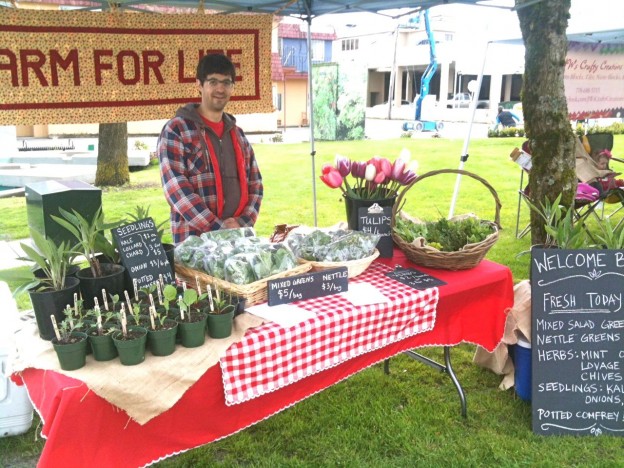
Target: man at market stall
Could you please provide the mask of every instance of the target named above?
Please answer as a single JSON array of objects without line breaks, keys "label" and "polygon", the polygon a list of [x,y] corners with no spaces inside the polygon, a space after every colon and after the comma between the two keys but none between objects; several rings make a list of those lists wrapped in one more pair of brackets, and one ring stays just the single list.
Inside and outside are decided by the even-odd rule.
[{"label": "man at market stall", "polygon": [[197,66],[196,85],[201,97],[201,104],[189,103],[178,110],[175,117],[165,125],[160,135],[157,146],[164,193],[171,209],[171,227],[175,244],[179,244],[189,236],[213,230],[253,226],[258,216],[263,195],[262,179],[253,150],[243,131],[237,125],[234,116],[224,111],[235,86],[235,66],[225,55],[211,54],[201,58]]}]

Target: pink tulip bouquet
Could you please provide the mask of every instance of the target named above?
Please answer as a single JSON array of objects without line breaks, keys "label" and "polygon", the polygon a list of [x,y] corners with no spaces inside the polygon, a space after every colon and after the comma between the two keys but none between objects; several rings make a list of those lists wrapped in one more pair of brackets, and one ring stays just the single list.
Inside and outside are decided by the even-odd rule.
[{"label": "pink tulip bouquet", "polygon": [[376,156],[366,162],[354,161],[342,155],[336,155],[335,165],[327,164],[323,165],[320,179],[331,188],[340,188],[345,196],[356,199],[375,200],[396,196],[400,187],[408,185],[416,179],[417,161],[410,161],[410,153],[407,149],[403,149],[399,157],[392,163],[388,159]]}]

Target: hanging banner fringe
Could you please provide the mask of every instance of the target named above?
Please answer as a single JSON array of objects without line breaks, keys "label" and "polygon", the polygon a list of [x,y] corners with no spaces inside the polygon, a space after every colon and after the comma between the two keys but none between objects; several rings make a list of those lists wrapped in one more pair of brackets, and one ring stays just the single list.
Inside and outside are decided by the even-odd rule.
[{"label": "hanging banner fringe", "polygon": [[179,107],[189,102],[200,102],[195,83],[196,64],[201,56],[215,52],[227,54],[236,66],[237,76],[232,98],[226,110],[234,114],[272,112],[271,77],[271,15],[222,15],[121,13],[78,11],[43,11],[4,9],[0,11],[0,125],[12,125],[104,123],[163,119],[171,118]]}]

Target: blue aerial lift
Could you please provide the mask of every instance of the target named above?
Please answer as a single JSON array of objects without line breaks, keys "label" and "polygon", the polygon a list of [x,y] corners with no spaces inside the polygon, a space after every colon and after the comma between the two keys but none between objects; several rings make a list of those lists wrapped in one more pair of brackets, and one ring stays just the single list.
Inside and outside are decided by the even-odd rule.
[{"label": "blue aerial lift", "polygon": [[429,93],[429,84],[437,69],[438,65],[436,53],[434,36],[430,26],[429,15],[429,10],[424,10],[424,16],[425,28],[430,49],[430,61],[422,76],[421,80],[420,93],[415,104],[415,122],[404,122],[403,127],[403,131],[414,130],[418,132],[423,131],[439,131],[443,129],[443,123],[433,121],[421,120],[422,104],[424,99]]}]

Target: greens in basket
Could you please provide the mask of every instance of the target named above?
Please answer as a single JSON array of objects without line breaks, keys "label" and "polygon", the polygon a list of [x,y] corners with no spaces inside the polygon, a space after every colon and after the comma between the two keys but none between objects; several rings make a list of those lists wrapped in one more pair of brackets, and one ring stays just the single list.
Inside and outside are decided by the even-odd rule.
[{"label": "greens in basket", "polygon": [[270,243],[267,239],[250,236],[250,232],[236,229],[204,233],[200,237],[190,236],[175,248],[175,260],[190,268],[204,272],[216,278],[240,285],[248,284],[293,268],[297,266],[297,261],[293,253],[286,245],[279,243]]},{"label": "greens in basket", "polygon": [[495,232],[495,228],[491,224],[472,217],[462,219],[450,220],[442,218],[435,222],[418,223],[401,217],[397,217],[394,232],[406,242],[411,243],[418,238],[421,237],[426,240],[426,245],[436,248],[441,251],[448,252],[458,251],[468,244],[483,242],[489,235]]},{"label": "greens in basket", "polygon": [[339,229],[333,230],[325,230],[315,229],[308,232],[295,230],[287,237],[286,242],[297,257],[305,260],[335,262],[358,260],[372,255],[381,235],[355,231]]}]

